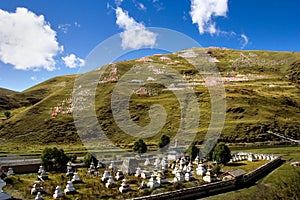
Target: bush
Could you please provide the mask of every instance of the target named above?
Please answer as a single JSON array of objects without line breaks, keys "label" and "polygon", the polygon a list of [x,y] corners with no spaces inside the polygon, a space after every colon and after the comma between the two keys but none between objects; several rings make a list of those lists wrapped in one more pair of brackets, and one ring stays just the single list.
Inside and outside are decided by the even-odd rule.
[{"label": "bush", "polygon": [[194,143],[192,143],[187,150],[186,153],[189,157],[193,160],[196,158],[199,153],[199,148],[196,147]]},{"label": "bush", "polygon": [[166,135],[162,135],[158,144],[158,147],[163,151],[164,151],[168,148],[166,148],[167,146],[170,142],[170,137]]},{"label": "bush", "polygon": [[86,153],[85,157],[84,155],[84,160],[83,161],[86,166],[88,166],[93,162],[96,166],[98,163],[98,161],[95,156],[90,153]]},{"label": "bush", "polygon": [[212,156],[212,160],[217,161],[217,162],[225,165],[226,163],[230,161],[231,157],[231,153],[230,150],[227,145],[224,144],[226,143],[218,143],[214,149],[213,148]]},{"label": "bush", "polygon": [[48,171],[49,170],[60,171],[65,169],[66,167],[66,165],[69,160],[68,155],[67,157],[62,149],[58,149],[55,147],[53,148],[45,148],[42,153],[41,157],[42,163]]},{"label": "bush", "polygon": [[6,112],[5,110],[4,115],[6,118],[7,119],[9,119],[11,116],[11,112],[7,111]]},{"label": "bush", "polygon": [[141,139],[140,139],[136,141],[133,146],[133,151],[140,154],[147,152],[147,146],[143,140]]}]

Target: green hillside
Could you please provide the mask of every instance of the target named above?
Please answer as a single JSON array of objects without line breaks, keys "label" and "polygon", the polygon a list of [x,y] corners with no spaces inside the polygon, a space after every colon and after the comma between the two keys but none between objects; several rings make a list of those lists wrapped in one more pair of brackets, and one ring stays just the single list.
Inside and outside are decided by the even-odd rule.
[{"label": "green hillside", "polygon": [[[266,133],[270,130],[296,139],[300,139],[300,96],[299,75],[300,53],[292,52],[246,51],[214,48],[208,49],[193,49],[192,51],[211,57],[211,63],[217,67],[221,73],[224,83],[226,94],[226,115],[225,124],[220,139],[226,142],[254,142],[275,141],[280,139]],[[182,75],[192,87],[197,98],[200,112],[200,123],[197,130],[190,130],[197,132],[196,142],[201,143],[208,129],[211,117],[211,98],[202,76],[187,60],[180,56],[181,53],[151,56],[146,59],[139,59],[115,63],[102,67],[106,71],[99,79],[95,94],[95,110],[101,128],[114,143],[121,146],[131,145],[137,139],[123,132],[112,117],[111,101],[112,93],[118,81],[126,73],[130,71],[137,74],[130,77],[131,85],[138,81],[139,89],[130,97],[129,110],[132,121],[141,126],[145,126],[151,122],[148,112],[152,105],[159,104],[165,108],[167,114],[166,123],[158,134],[146,139],[147,145],[156,144],[162,134],[166,134],[172,137],[176,134],[180,126],[181,112],[181,106],[173,91],[166,90],[167,86],[161,84],[142,76],[141,67],[148,67],[153,74],[165,73],[166,77],[174,78],[173,87],[177,88],[182,87],[178,78],[172,73],[167,71],[168,68],[175,70]],[[77,135],[72,113],[75,101],[72,96],[75,75],[53,78],[20,93],[10,93],[0,96],[0,113],[9,110],[12,114],[12,118],[0,121],[0,146],[4,149],[9,147],[13,148],[17,146],[21,148],[23,144],[35,144],[39,145],[50,144],[60,145],[71,144],[81,145]],[[88,73],[92,76],[97,75],[98,69]],[[196,108],[191,108],[190,112],[194,112]]]}]

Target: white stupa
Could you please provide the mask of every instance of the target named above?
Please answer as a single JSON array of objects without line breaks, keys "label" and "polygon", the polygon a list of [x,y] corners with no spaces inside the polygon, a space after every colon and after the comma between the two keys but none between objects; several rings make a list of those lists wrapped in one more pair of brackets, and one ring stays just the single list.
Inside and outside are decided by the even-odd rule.
[{"label": "white stupa", "polygon": [[67,166],[67,170],[66,175],[68,177],[72,177],[74,175],[73,168],[71,166]]},{"label": "white stupa", "polygon": [[138,189],[143,189],[147,187],[147,185],[144,180],[143,182],[142,180],[141,184]]},{"label": "white stupa", "polygon": [[139,166],[136,170],[135,177],[140,177],[142,172],[142,171],[140,167]]},{"label": "white stupa", "polygon": [[199,166],[196,168],[196,174],[199,175],[204,176],[207,170],[206,169],[205,165],[201,163],[197,165]]},{"label": "white stupa", "polygon": [[112,188],[116,186],[116,184],[112,177],[113,176],[109,176],[109,177],[105,185],[107,189],[108,188]]},{"label": "white stupa", "polygon": [[173,170],[172,173],[173,174],[175,175],[179,169],[179,166],[177,165],[176,164]]},{"label": "white stupa", "polygon": [[90,165],[90,166],[87,173],[89,174],[87,175],[91,175],[95,174],[96,171],[94,163],[92,162]]},{"label": "white stupa", "polygon": [[127,192],[131,190],[130,185],[128,183],[126,178],[125,177],[122,181],[121,187],[119,187],[119,191],[122,193],[123,193]]},{"label": "white stupa", "polygon": [[147,179],[151,177],[150,172],[145,170],[143,172],[142,170],[141,177],[143,179]]},{"label": "white stupa", "polygon": [[193,166],[191,162],[189,162],[189,165],[188,163],[186,171],[189,172],[193,171]]},{"label": "white stupa", "polygon": [[194,164],[198,164],[199,162],[199,156],[196,156],[195,160],[193,162]]},{"label": "white stupa", "polygon": [[44,168],[41,164],[38,171],[39,176],[44,170]]},{"label": "white stupa", "polygon": [[65,190],[64,188],[64,192],[67,196],[67,194],[71,194],[76,192],[76,188],[75,190],[73,183],[70,181],[68,181]]},{"label": "white stupa", "polygon": [[110,171],[111,170],[115,170],[116,168],[114,161],[112,161],[109,166]]},{"label": "white stupa", "polygon": [[60,186],[57,186],[53,195],[54,200],[55,199],[59,198],[64,197],[64,194],[63,194]]},{"label": "white stupa", "polygon": [[34,195],[35,195],[39,192],[43,192],[44,190],[42,186],[41,187],[41,182],[39,181],[35,181],[35,182],[31,190],[31,194]]},{"label": "white stupa", "polygon": [[80,178],[78,173],[76,172],[75,171],[71,181],[73,184],[80,183],[82,182]]},{"label": "white stupa", "polygon": [[15,174],[12,168],[8,168],[7,176],[10,176]]},{"label": "white stupa", "polygon": [[101,181],[104,183],[106,183],[110,176],[109,172],[105,170],[102,176]]},{"label": "white stupa", "polygon": [[158,183],[161,185],[162,184],[168,183],[168,179],[167,181],[166,177],[162,171],[158,171],[157,174],[157,178],[156,178]]},{"label": "white stupa", "polygon": [[173,180],[174,184],[176,182],[184,182],[185,180],[185,178],[181,170],[178,170],[175,175],[174,179]]},{"label": "white stupa", "polygon": [[118,170],[116,174],[115,178],[118,182],[118,180],[122,180],[124,177],[123,171],[122,170]]},{"label": "white stupa", "polygon": [[193,180],[193,176],[191,172],[191,171],[187,172],[185,174],[185,181],[189,181],[188,182]]},{"label": "white stupa", "polygon": [[34,200],[43,200],[41,193],[42,192],[38,192]]},{"label": "white stupa", "polygon": [[152,188],[156,188],[160,187],[160,184],[158,183],[156,178],[154,174],[152,174],[150,179],[149,180],[148,184],[147,182],[147,187]]},{"label": "white stupa", "polygon": [[206,173],[204,177],[203,178],[204,181],[209,183],[213,182],[218,181],[217,177],[214,175],[211,168],[208,168]]},{"label": "white stupa", "polygon": [[144,166],[149,166],[151,164],[149,159],[147,157],[144,163]]},{"label": "white stupa", "polygon": [[247,160],[251,162],[257,161],[256,160],[253,154],[251,153],[248,154],[248,159]]}]

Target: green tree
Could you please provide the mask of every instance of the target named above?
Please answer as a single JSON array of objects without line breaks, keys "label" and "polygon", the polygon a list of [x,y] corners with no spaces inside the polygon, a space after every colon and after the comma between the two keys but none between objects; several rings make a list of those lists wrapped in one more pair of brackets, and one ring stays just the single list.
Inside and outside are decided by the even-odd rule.
[{"label": "green tree", "polygon": [[88,166],[93,162],[96,166],[98,163],[98,161],[95,156],[90,153],[86,153],[86,155],[84,157],[83,161],[86,166]]},{"label": "green tree", "polygon": [[193,160],[196,158],[199,153],[199,149],[200,148],[196,147],[195,143],[192,143],[187,150],[186,153],[189,157]]},{"label": "green tree", "polygon": [[170,137],[166,135],[162,135],[158,144],[158,147],[163,151],[167,148],[163,148],[166,147],[170,142]]},{"label": "green tree", "polygon": [[133,147],[133,151],[140,154],[147,152],[147,146],[143,140],[142,139],[138,139],[134,144]]},{"label": "green tree", "polygon": [[6,118],[7,119],[9,119],[11,116],[11,112],[7,111],[6,112],[5,110],[4,115]]},{"label": "green tree", "polygon": [[217,161],[217,162],[225,165],[226,163],[230,161],[231,157],[231,153],[229,148],[228,147],[225,143],[221,142],[220,144],[219,142],[213,150],[212,156],[212,160]]},{"label": "green tree", "polygon": [[52,170],[56,171],[63,170],[66,168],[66,165],[69,160],[68,155],[67,157],[62,149],[57,149],[56,147],[52,148],[48,148],[46,147],[43,151],[41,157],[42,163],[46,168],[48,170]]}]

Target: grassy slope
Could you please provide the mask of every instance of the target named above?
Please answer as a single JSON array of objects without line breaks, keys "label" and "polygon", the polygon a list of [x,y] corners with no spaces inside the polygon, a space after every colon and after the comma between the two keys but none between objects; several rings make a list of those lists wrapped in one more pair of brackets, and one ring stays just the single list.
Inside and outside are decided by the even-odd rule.
[{"label": "grassy slope", "polygon": [[[17,107],[17,105],[18,105],[16,100],[11,97],[13,95],[18,93],[18,92],[3,88],[0,88],[0,111],[8,110],[12,108],[13,107]],[[4,114],[0,113],[0,117],[1,116]]]},{"label": "grassy slope", "polygon": [[[300,53],[284,52],[248,51],[213,49],[204,49],[207,53],[221,61],[216,64],[224,77],[230,74],[250,74],[263,77],[251,81],[237,82],[225,85],[227,106],[226,122],[220,139],[227,142],[248,142],[272,140],[278,139],[266,134],[266,130],[272,130],[299,139],[300,95],[299,85],[288,78],[290,74],[296,75],[298,68],[289,66],[300,58]],[[0,137],[6,141],[0,146],[4,148],[9,146],[13,149],[18,143],[43,144],[53,144],[62,145],[72,143],[80,144],[73,121],[72,115],[62,115],[55,118],[50,117],[52,108],[71,96],[75,76],[65,76],[51,79],[20,93],[9,95],[16,100],[17,106],[11,108],[12,118],[0,123]],[[175,135],[179,127],[180,113],[178,101],[171,92],[162,92],[160,86],[149,84],[145,87],[159,91],[159,96],[151,97],[135,95],[131,96],[130,113],[137,124],[143,126],[149,124],[149,118],[147,111],[152,104],[158,103],[164,106],[168,115],[166,124],[156,136],[146,139],[147,143],[155,145],[161,134]],[[132,144],[135,139],[122,132],[111,117],[110,99],[115,83],[111,82],[99,85],[96,92],[95,108],[101,127],[105,132],[117,145]],[[207,88],[203,86],[196,86],[195,93],[198,97],[201,119],[196,140],[202,142],[208,127],[210,118],[210,99]],[[179,64],[173,66],[173,68],[183,74],[198,78],[200,77],[186,60],[172,54],[168,56],[174,60],[178,60]],[[141,64],[134,61],[124,61],[116,64],[120,77],[132,67]],[[153,56],[154,66],[161,66],[158,56]]]},{"label": "grassy slope", "polygon": [[14,94],[18,93],[19,92],[15,91],[3,88],[0,88],[0,96],[2,96]]}]

